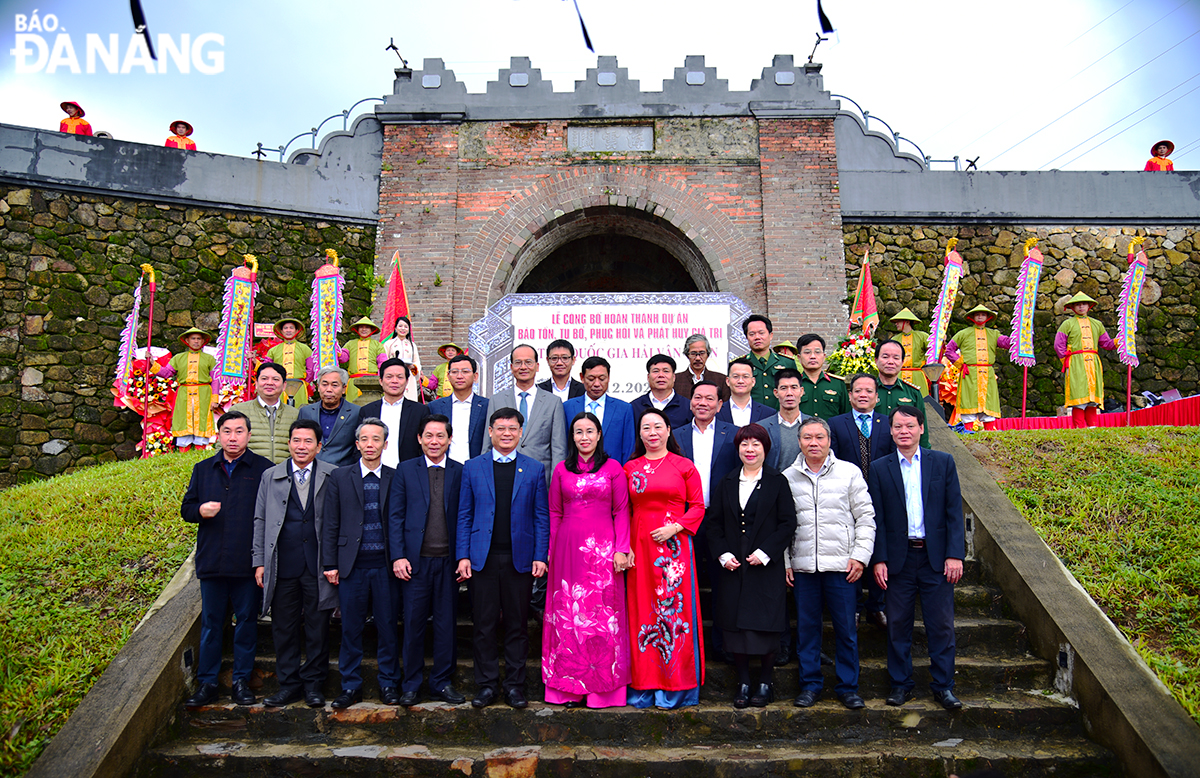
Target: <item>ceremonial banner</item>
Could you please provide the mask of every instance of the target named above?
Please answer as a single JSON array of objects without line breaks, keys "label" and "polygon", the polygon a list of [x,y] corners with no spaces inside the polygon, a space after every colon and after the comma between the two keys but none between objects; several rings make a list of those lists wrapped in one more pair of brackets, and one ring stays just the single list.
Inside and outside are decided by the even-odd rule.
[{"label": "ceremonial banner", "polygon": [[946,343],[950,321],[956,300],[963,269],[963,258],[954,250],[958,242],[958,238],[950,238],[946,249],[944,274],[938,300],[932,315],[931,330],[925,360],[926,365],[939,362]]},{"label": "ceremonial banner", "polygon": [[335,250],[327,248],[326,253],[329,263],[323,265],[315,272],[311,299],[312,305],[310,317],[312,324],[312,349],[316,372],[325,367],[337,367],[337,350],[339,345],[336,336],[342,325],[343,299],[342,295],[343,281],[338,265],[339,259]]},{"label": "ceremonial banner", "polygon": [[538,350],[539,364],[538,382],[551,377],[544,350],[551,341],[562,337],[572,342],[577,352],[572,377],[577,379],[584,360],[591,356],[603,356],[611,365],[609,394],[627,401],[648,392],[646,362],[653,354],[666,353],[677,362],[676,372],[686,369],[688,361],[683,352],[683,343],[690,334],[704,333],[712,347],[707,367],[726,373],[729,360],[750,351],[740,324],[751,312],[746,304],[734,295],[711,293],[611,293],[607,294],[520,294],[507,296],[488,309],[486,316],[469,327],[468,352],[480,362],[478,392],[486,397],[512,385],[509,357],[514,346],[525,342]]},{"label": "ceremonial banner", "polygon": [[1010,354],[1012,362],[1027,368],[1036,364],[1036,356],[1034,352],[1034,314],[1036,307],[1038,286],[1043,265],[1043,254],[1035,247],[1038,240],[1035,236],[1027,240],[1024,247],[1024,258],[1017,284],[1017,293],[1012,322]]},{"label": "ceremonial banner", "polygon": [[378,338],[381,342],[393,337],[397,320],[402,316],[408,316],[409,308],[406,291],[400,264],[400,257],[397,249],[394,253],[391,263],[392,267],[385,292],[385,304],[381,328]]},{"label": "ceremonial banner", "polygon": [[871,338],[879,323],[879,318],[874,295],[869,262],[869,251],[864,254],[860,271],[860,275],[850,315],[849,332],[855,324],[861,324],[863,332],[867,338]]},{"label": "ceremonial banner", "polygon": [[1148,260],[1144,251],[1140,250],[1134,256],[1134,249],[1145,240],[1141,236],[1131,242],[1128,249],[1129,267],[1125,275],[1119,306],[1118,327],[1116,342],[1118,357],[1122,363],[1132,368],[1140,365],[1137,354],[1136,333],[1141,294],[1148,268]]},{"label": "ceremonial banner", "polygon": [[142,290],[142,279],[140,278],[133,295],[133,305],[121,334],[118,361],[115,374],[116,398],[114,403],[115,407],[124,407],[121,398],[127,394],[130,373],[135,356],[137,331],[140,314],[140,309]]},{"label": "ceremonial banner", "polygon": [[[223,387],[246,387],[252,367],[251,353],[253,344],[253,307],[257,289],[257,263],[255,255],[245,254],[245,265],[233,269],[225,285],[222,316],[217,344],[216,366],[212,379],[214,396],[221,397]],[[234,388],[228,401],[237,402],[243,399]]]}]

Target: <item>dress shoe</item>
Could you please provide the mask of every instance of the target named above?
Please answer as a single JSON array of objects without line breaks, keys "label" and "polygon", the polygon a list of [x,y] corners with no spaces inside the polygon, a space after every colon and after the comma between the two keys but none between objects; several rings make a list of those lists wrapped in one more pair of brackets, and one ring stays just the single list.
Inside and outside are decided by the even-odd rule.
[{"label": "dress shoe", "polygon": [[581,700],[571,700],[563,703],[563,707],[567,709],[576,709],[584,707],[584,702]]},{"label": "dress shoe", "polygon": [[290,690],[282,690],[273,695],[269,696],[264,699],[264,705],[268,707],[284,707],[305,698],[302,690],[298,689],[292,689]]},{"label": "dress shoe", "polygon": [[839,700],[847,709],[854,710],[860,710],[865,708],[865,703],[861,696],[854,692],[848,692],[837,696]]},{"label": "dress shoe", "polygon": [[881,630],[886,630],[888,625],[886,614],[882,611],[870,611],[866,613],[866,620]]},{"label": "dress shoe", "polygon": [[792,658],[791,654],[780,651],[776,653],[774,661],[774,667],[782,667],[788,665]]},{"label": "dress shoe", "polygon": [[362,702],[363,696],[361,688],[350,690],[343,690],[341,694],[332,701],[332,707],[339,710],[348,708],[355,704]]},{"label": "dress shoe", "polygon": [[949,688],[945,690],[937,691],[933,692],[934,699],[946,710],[961,710],[964,704],[954,694]]},{"label": "dress shoe", "polygon": [[305,703],[311,708],[321,708],[325,706],[326,702],[324,695],[320,692],[315,690],[305,691],[304,697]]},{"label": "dress shoe", "polygon": [[490,687],[485,687],[477,692],[471,704],[476,708],[483,708],[488,706],[495,702],[497,695],[495,690]]},{"label": "dress shoe", "polygon": [[258,700],[251,690],[247,681],[243,680],[234,680],[232,686],[231,698],[235,704],[246,706],[255,704]]},{"label": "dress shoe", "polygon": [[196,708],[212,704],[216,702],[218,698],[218,688],[217,684],[211,683],[201,683],[198,688],[195,694],[186,700],[185,706],[189,708]]},{"label": "dress shoe", "polygon": [[455,690],[452,686],[448,684],[440,690],[435,690],[430,693],[430,698],[449,704],[454,705],[463,704],[466,700],[465,696]]},{"label": "dress shoe", "polygon": [[522,690],[515,688],[505,691],[505,700],[506,704],[515,709],[523,709],[528,706],[528,702]]},{"label": "dress shoe", "polygon": [[902,706],[908,701],[914,699],[914,694],[911,689],[893,688],[891,692],[885,701],[888,706]]},{"label": "dress shoe", "polygon": [[750,707],[762,708],[774,701],[774,696],[773,687],[769,684],[759,684],[750,698],[749,703]]},{"label": "dress shoe", "polygon": [[793,704],[797,707],[804,708],[812,707],[818,700],[820,696],[820,692],[809,690],[802,690],[795,699]]},{"label": "dress shoe", "polygon": [[417,691],[405,691],[400,696],[397,704],[401,706],[407,707],[416,706],[419,702],[419,695]]},{"label": "dress shoe", "polygon": [[743,709],[749,706],[750,692],[750,686],[747,684],[740,684],[735,694],[733,701],[733,706],[737,709]]},{"label": "dress shoe", "polygon": [[389,686],[380,688],[380,700],[384,705],[393,706],[399,705],[401,700],[401,694],[397,687]]}]

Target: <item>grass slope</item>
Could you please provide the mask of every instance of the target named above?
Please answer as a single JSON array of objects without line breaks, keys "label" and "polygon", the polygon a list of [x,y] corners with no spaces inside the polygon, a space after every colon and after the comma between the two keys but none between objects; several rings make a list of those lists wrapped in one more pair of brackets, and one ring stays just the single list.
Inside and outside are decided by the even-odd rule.
[{"label": "grass slope", "polygon": [[966,443],[976,457],[994,475],[1021,512],[1129,640],[1194,719],[1200,724],[1200,429],[1153,427],[1132,429],[1000,432],[974,434]]},{"label": "grass slope", "polygon": [[0,775],[19,775],[28,769],[127,640],[132,630],[190,552],[196,529],[179,518],[179,505],[194,463],[203,457],[198,454],[172,454],[141,462],[124,462],[88,468],[80,472],[0,492]]}]

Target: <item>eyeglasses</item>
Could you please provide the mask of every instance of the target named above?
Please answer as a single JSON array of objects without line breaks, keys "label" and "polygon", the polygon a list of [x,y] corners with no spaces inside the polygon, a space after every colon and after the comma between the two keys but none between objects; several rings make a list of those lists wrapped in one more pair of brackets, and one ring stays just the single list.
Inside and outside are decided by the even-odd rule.
[{"label": "eyeglasses", "polygon": [[686,355],[690,358],[695,357],[708,357],[708,351],[689,351]]},{"label": "eyeglasses", "polygon": [[574,357],[566,356],[552,356],[548,358],[548,362],[553,363],[565,363],[571,361]]},{"label": "eyeglasses", "polygon": [[521,367],[529,367],[538,365],[537,360],[517,360],[510,363],[514,366]]}]

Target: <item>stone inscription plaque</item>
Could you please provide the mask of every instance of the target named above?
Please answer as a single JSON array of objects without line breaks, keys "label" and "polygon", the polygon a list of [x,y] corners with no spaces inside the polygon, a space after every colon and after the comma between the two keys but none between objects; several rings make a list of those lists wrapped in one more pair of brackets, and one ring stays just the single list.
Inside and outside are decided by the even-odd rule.
[{"label": "stone inscription plaque", "polygon": [[654,127],[649,125],[606,125],[604,126],[568,126],[567,137],[568,150],[574,152],[613,152],[644,151],[649,152],[654,150]]}]

